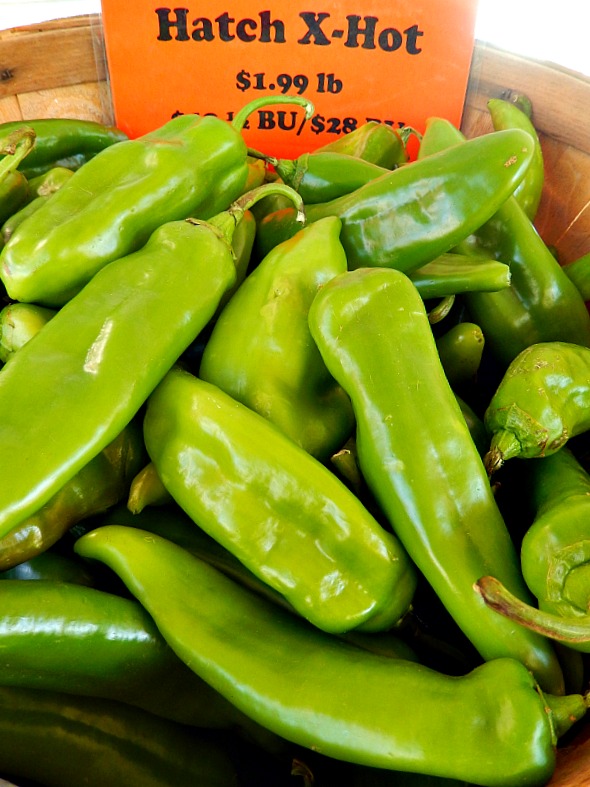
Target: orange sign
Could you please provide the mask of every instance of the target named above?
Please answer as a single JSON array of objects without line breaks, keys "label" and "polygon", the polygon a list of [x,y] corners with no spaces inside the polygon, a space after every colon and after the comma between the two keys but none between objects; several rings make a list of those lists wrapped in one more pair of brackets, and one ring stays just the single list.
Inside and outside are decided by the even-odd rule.
[{"label": "orange sign", "polygon": [[132,137],[148,132],[179,113],[214,114],[229,121],[251,99],[273,95],[296,95],[311,101],[315,111],[306,119],[304,108],[282,104],[256,110],[249,119],[244,135],[249,146],[278,157],[291,157],[329,142],[369,120],[378,120],[399,128],[407,124],[421,130],[427,117],[438,115],[460,124],[473,48],[477,0],[362,0],[323,0],[319,5],[277,0],[257,5],[250,0],[211,0],[166,8],[149,0],[102,0],[102,13],[108,66],[116,123]]}]

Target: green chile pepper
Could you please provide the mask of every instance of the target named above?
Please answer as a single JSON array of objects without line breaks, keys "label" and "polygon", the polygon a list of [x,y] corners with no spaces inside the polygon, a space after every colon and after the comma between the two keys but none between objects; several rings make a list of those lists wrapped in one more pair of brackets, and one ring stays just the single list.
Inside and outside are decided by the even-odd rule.
[{"label": "green chile pepper", "polygon": [[580,694],[558,697],[541,694],[530,672],[518,661],[508,658],[494,659],[462,677],[449,677],[419,664],[364,652],[311,626],[244,589],[173,543],[125,526],[108,526],[89,532],[75,544],[79,555],[108,564],[145,607],[176,654],[207,682],[253,719],[285,739],[336,759],[369,766],[461,779],[490,787],[546,784],[555,766],[555,740],[586,712],[586,703]]},{"label": "green chile pepper", "polygon": [[489,475],[493,474],[508,460],[514,457],[529,458],[547,456],[559,450],[571,438],[590,429],[590,348],[564,342],[546,342],[532,345],[521,352],[508,367],[489,403],[484,416],[484,421],[491,438],[485,462]]},{"label": "green chile pepper", "polygon": [[145,452],[140,428],[134,423],[130,423],[112,442],[82,468],[48,501],[36,512],[21,522],[0,539],[0,570],[6,570],[43,552],[55,543],[77,522],[104,511],[121,500],[127,495],[130,483],[145,461]]},{"label": "green chile pepper", "polygon": [[346,273],[332,279],[318,294],[309,312],[310,329],[330,372],[351,397],[357,425],[357,447],[361,472],[397,536],[459,627],[486,660],[510,655],[525,664],[547,692],[563,692],[563,676],[552,648],[544,638],[513,626],[487,609],[473,589],[473,583],[485,573],[497,573],[515,593],[527,600],[531,597],[522,578],[517,554],[494,497],[481,459],[444,372],[422,300],[408,277],[396,270],[370,268]]},{"label": "green chile pepper", "polygon": [[271,750],[280,749],[280,742],[244,715],[184,665],[165,642],[151,618],[138,602],[94,587],[54,580],[7,579],[0,582],[0,641],[2,649],[2,672],[0,686],[48,691],[118,701],[180,724],[213,729],[234,730]]},{"label": "green chile pepper", "polygon": [[522,108],[518,96],[510,100],[495,98],[490,99],[487,105],[494,129],[499,130],[511,128],[519,128],[528,132],[534,140],[534,154],[523,179],[514,192],[514,197],[530,220],[534,221],[542,195],[544,180],[544,162],[543,153],[537,132],[529,114]]},{"label": "green chile pepper", "polygon": [[29,184],[26,178],[18,169],[23,160],[31,153],[35,143],[35,132],[28,126],[21,124],[11,130],[0,131],[4,136],[0,137],[0,196],[0,224],[4,223],[9,217],[23,206],[30,199],[30,191]]},{"label": "green chile pepper", "polygon": [[0,734],[3,744],[0,750],[0,769],[14,778],[32,779],[47,787],[77,787],[82,783],[91,787],[140,785],[150,787],[239,787],[238,774],[231,761],[227,747],[196,729],[183,726],[118,702],[45,691],[0,687]]},{"label": "green chile pepper", "polygon": [[588,579],[588,558],[590,551],[587,522],[590,511],[590,476],[570,451],[565,447],[556,453],[527,464],[527,485],[534,511],[534,518],[522,541],[521,560],[524,578],[538,602],[538,609],[521,603],[516,605],[492,577],[484,577],[477,584],[484,599],[498,611],[515,621],[552,639],[566,643],[569,647],[586,653],[590,652],[590,616],[588,612],[588,602],[590,598],[590,583]]},{"label": "green chile pepper", "polygon": [[[230,239],[241,215],[258,196],[278,189],[300,197],[285,186],[270,184],[247,194],[230,210],[205,223],[194,220],[170,222],[159,227],[143,248],[106,266],[42,328],[35,338],[19,350],[0,373],[0,466],[5,467],[0,496],[0,538],[46,503],[58,490],[122,431],[146,400],[148,395],[211,319],[226,289],[234,284],[236,275]],[[60,381],[59,397],[55,395],[56,380]]]},{"label": "green chile pepper", "polygon": [[149,398],[144,423],[144,438],[147,450],[167,490],[193,521],[238,558],[253,573],[285,597],[298,613],[326,631],[338,633],[360,627],[367,631],[391,628],[409,608],[416,582],[415,570],[397,539],[381,527],[360,502],[335,475],[263,417],[214,386],[178,368],[170,371]]},{"label": "green chile pepper", "polygon": [[[459,251],[478,255],[487,254],[509,265],[511,277],[510,286],[496,292],[466,292],[463,297],[473,321],[480,325],[485,335],[487,345],[498,362],[506,367],[520,351],[537,342],[558,340],[590,346],[590,316],[581,296],[541,238],[530,220],[515,198],[511,196],[500,205],[494,215],[474,231],[473,237],[458,246]],[[431,118],[427,123],[418,156],[426,160],[432,155],[439,155],[442,150],[463,149],[466,143],[464,135],[448,121],[441,118]]]},{"label": "green chile pepper", "polygon": [[354,422],[350,401],[328,372],[310,334],[307,319],[309,307],[317,291],[328,281],[347,267],[346,257],[339,239],[341,223],[336,217],[327,217],[304,228],[291,239],[276,247],[253,270],[219,316],[204,349],[198,377],[211,383],[272,422],[295,442],[315,457],[324,460],[344,443],[352,431]]},{"label": "green chile pepper", "polygon": [[[49,306],[61,306],[83,287],[104,265],[142,247],[156,228],[166,223],[191,217],[207,219],[226,209],[245,190],[248,174],[247,148],[240,131],[248,113],[260,105],[259,99],[237,114],[232,125],[213,116],[180,115],[142,137],[105,148],[76,172],[72,178],[37,211],[17,228],[0,255],[0,276],[10,297],[15,300],[36,302]],[[274,98],[275,103],[284,100],[297,101],[297,97]]]},{"label": "green chile pepper", "polygon": [[486,257],[476,258],[470,255],[455,253],[446,253],[408,274],[424,300],[434,298],[440,298],[467,292],[482,291],[487,292],[500,290],[510,285],[510,270],[508,265]]},{"label": "green chile pepper", "polygon": [[36,197],[28,201],[8,217],[2,224],[0,228],[0,247],[6,244],[14,233],[17,227],[27,218],[39,209],[49,198],[49,196]]},{"label": "green chile pepper", "polygon": [[127,506],[130,512],[134,514],[140,514],[146,506],[155,506],[164,505],[172,502],[172,498],[170,494],[159,477],[153,462],[148,462],[137,474],[131,481],[127,502]]},{"label": "green chile pepper", "polygon": [[564,264],[562,267],[567,276],[575,285],[585,302],[590,301],[590,252],[569,263]]},{"label": "green chile pepper", "polygon": [[326,202],[349,193],[389,171],[388,169],[356,157],[331,151],[320,151],[305,153],[294,160],[267,157],[268,162],[272,164],[282,181],[300,193],[306,205]]},{"label": "green chile pepper", "polygon": [[[533,142],[528,134],[520,130],[505,130],[467,141],[461,148],[450,149],[399,168],[370,182],[349,194],[328,202],[309,206],[305,212],[309,223],[327,216],[338,216],[342,221],[341,240],[346,252],[350,269],[365,266],[394,267],[409,273],[450,250],[488,220],[512,192],[523,176],[532,155]],[[297,228],[290,208],[265,217],[259,223],[257,242],[258,255],[263,256],[279,242],[293,235]]]},{"label": "green chile pepper", "polygon": [[373,121],[368,121],[347,134],[341,136],[317,149],[318,152],[335,152],[356,157],[388,169],[393,169],[407,162],[409,157],[406,148],[407,141],[411,134],[415,133],[413,129],[406,127],[398,130],[389,125]]},{"label": "green chile pepper", "polygon": [[56,166],[39,176],[29,180],[29,184],[31,195],[35,197],[42,196],[48,196],[59,190],[74,174],[73,170],[60,166]]},{"label": "green chile pepper", "polygon": [[17,228],[23,221],[34,213],[57,191],[66,183],[73,174],[73,170],[61,167],[55,167],[37,178],[29,181],[29,201],[5,220],[0,229],[1,240],[6,244]]},{"label": "green chile pepper", "polygon": [[7,362],[12,355],[38,333],[41,328],[55,315],[56,311],[33,304],[27,304],[16,302],[7,305],[0,312],[0,360]]},{"label": "green chile pepper", "polygon": [[[35,132],[36,139],[35,147],[19,167],[27,179],[38,177],[54,166],[76,167],[105,148],[128,139],[127,135],[118,128],[93,121],[65,118],[44,118],[23,121]],[[22,121],[10,121],[0,125],[0,134],[9,133],[23,125]]]},{"label": "green chile pepper", "polygon": [[479,326],[471,322],[459,322],[435,340],[442,366],[453,390],[459,389],[475,380],[481,363],[485,342],[484,334]]},{"label": "green chile pepper", "polygon": [[82,561],[75,556],[63,553],[52,548],[45,551],[11,568],[0,572],[0,580],[7,580],[11,579],[31,581],[45,580],[75,583],[91,587],[95,587],[97,583],[96,577]]}]

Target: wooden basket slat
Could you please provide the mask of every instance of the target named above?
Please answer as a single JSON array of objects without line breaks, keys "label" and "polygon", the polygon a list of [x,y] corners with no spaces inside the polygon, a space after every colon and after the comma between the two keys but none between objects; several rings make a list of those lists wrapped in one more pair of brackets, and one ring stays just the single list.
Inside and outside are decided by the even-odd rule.
[{"label": "wooden basket slat", "polygon": [[102,35],[96,14],[85,17],[75,17],[70,20],[59,20],[28,28],[19,28],[0,32],[0,97],[34,91],[105,79],[104,59],[94,55],[101,52],[101,42],[93,37]]}]

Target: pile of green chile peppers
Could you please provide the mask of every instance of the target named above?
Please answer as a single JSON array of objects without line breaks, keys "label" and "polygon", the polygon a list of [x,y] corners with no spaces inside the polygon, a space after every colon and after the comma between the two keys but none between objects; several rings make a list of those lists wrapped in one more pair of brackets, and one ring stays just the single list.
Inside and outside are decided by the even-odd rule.
[{"label": "pile of green chile peppers", "polygon": [[[241,109],[232,121],[182,114],[136,140],[114,128],[63,119],[0,125],[1,282],[0,371],[0,777],[47,785],[123,784],[261,787],[364,785],[439,787],[545,787],[555,771],[560,741],[574,737],[590,706],[587,540],[590,460],[584,436],[590,427],[590,323],[585,256],[562,268],[534,228],[545,175],[541,143],[525,96],[489,100],[491,131],[469,141],[445,119],[431,118],[422,133],[370,122],[320,148],[289,158],[249,148],[244,130],[253,111],[274,103],[291,103],[308,116],[314,108],[300,96],[265,96]],[[417,157],[409,157],[409,136],[418,137]]]},{"label": "pile of green chile peppers", "polygon": [[110,525],[93,530],[76,542],[77,553],[110,566],[149,612],[167,642],[182,660],[225,697],[259,723],[283,738],[335,758],[358,764],[465,780],[484,785],[544,784],[554,768],[553,741],[586,712],[583,696],[552,696],[540,693],[530,672],[519,661],[509,658],[494,659],[467,676],[453,679],[405,659],[392,659],[361,651],[312,627],[239,586],[212,567],[166,539],[124,526]]},{"label": "pile of green chile peppers", "polygon": [[[246,145],[240,132],[249,113],[270,100],[261,99],[248,106],[248,112],[239,112],[231,125],[213,116],[180,115],[141,137],[109,146],[95,155],[46,203],[35,213],[34,221],[25,220],[14,233],[0,255],[0,277],[9,296],[16,300],[33,301],[48,306],[62,306],[106,264],[143,247],[153,232],[165,223],[189,218],[208,219],[225,210],[246,189],[249,171]],[[273,97],[273,103],[287,101],[290,97]]]},{"label": "pile of green chile peppers", "polygon": [[[536,201],[542,170],[542,158],[539,164],[539,144],[536,136],[527,173],[537,168],[537,172],[532,184],[526,187],[533,192],[530,201],[526,192],[521,192],[520,201],[515,194],[501,204],[498,210],[468,238],[457,245],[456,252],[488,255],[509,265],[511,277],[510,286],[494,292],[469,292],[463,297],[471,318],[484,330],[488,347],[504,369],[522,350],[537,342],[558,340],[590,346],[590,316],[578,289],[566,274],[539,235],[521,202]],[[468,144],[461,132],[445,119],[432,117],[427,123],[418,157],[425,161],[432,155]],[[514,122],[512,126],[524,132],[524,124],[518,125]],[[513,106],[511,114],[519,110]]]}]

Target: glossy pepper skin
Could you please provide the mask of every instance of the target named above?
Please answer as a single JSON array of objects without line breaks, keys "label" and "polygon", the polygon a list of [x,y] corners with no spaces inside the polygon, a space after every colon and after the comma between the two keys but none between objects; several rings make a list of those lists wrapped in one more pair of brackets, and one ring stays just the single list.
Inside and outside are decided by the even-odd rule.
[{"label": "glossy pepper skin", "polygon": [[128,787],[133,784],[149,787],[238,787],[238,776],[226,748],[198,730],[180,725],[118,702],[45,691],[0,687],[0,733],[3,743],[0,753],[0,769],[19,779],[31,779],[49,787],[77,787],[82,783],[91,787]]},{"label": "glossy pepper skin", "polygon": [[[19,168],[27,179],[38,177],[54,166],[64,166],[70,168],[77,168],[84,162],[105,148],[128,139],[127,135],[118,128],[87,120],[59,118],[28,119],[25,123],[35,131],[36,141],[35,148]],[[23,125],[21,121],[10,121],[0,125],[0,134],[9,133]]]},{"label": "glossy pepper skin", "polygon": [[5,306],[0,312],[0,360],[5,363],[16,351],[27,343],[56,314],[54,310],[32,304],[15,302]]},{"label": "glossy pepper skin", "polygon": [[582,696],[551,697],[540,694],[531,673],[515,659],[496,659],[459,678],[446,676],[416,663],[364,653],[312,627],[245,590],[177,546],[155,536],[148,539],[132,528],[111,526],[98,529],[80,539],[75,546],[81,556],[101,561],[113,569],[148,611],[177,655],[206,681],[257,722],[290,741],[337,759],[368,766],[462,779],[491,787],[546,784],[554,768],[554,747],[557,736],[586,712]]},{"label": "glossy pepper skin", "polygon": [[460,390],[465,386],[474,382],[481,363],[485,342],[485,338],[480,327],[474,323],[466,321],[458,323],[450,328],[436,339],[437,348],[443,368],[451,386],[455,391]]},{"label": "glossy pepper skin", "polygon": [[412,129],[404,129],[398,130],[386,124],[379,123],[375,121],[368,121],[350,132],[318,148],[318,152],[335,152],[356,157],[368,162],[390,169],[394,169],[398,166],[407,162],[409,157],[406,148],[408,138],[413,131]]},{"label": "glossy pepper skin", "polygon": [[532,345],[521,352],[507,368],[485,411],[484,420],[491,439],[485,461],[489,474],[495,473],[507,460],[515,457],[528,458],[547,456],[559,450],[571,438],[590,428],[590,348],[564,342],[546,342]]},{"label": "glossy pepper skin", "polygon": [[332,473],[267,420],[213,385],[179,369],[171,370],[149,399],[144,422],[144,441],[149,454],[165,487],[195,523],[235,555],[249,570],[281,594],[304,617],[328,632],[339,633],[361,627],[366,630],[383,630],[396,624],[409,607],[416,583],[415,570],[397,539],[381,527],[353,494]]},{"label": "glossy pepper skin", "polygon": [[[490,134],[471,140],[460,150],[452,148],[432,157],[399,168],[340,198],[308,207],[306,213],[308,224],[326,216],[338,216],[342,222],[341,240],[347,255],[349,267],[394,267],[409,273],[451,249],[489,219],[512,192],[523,176],[531,157],[533,144],[529,135],[519,129]],[[294,234],[293,213],[289,208],[266,217],[259,222],[257,245],[259,254],[266,254],[277,243]]]},{"label": "glossy pepper skin", "polygon": [[[471,292],[463,296],[472,320],[482,327],[489,348],[498,362],[505,368],[520,351],[537,342],[558,340],[590,346],[590,316],[579,293],[541,238],[525,212],[514,196],[510,196],[487,222],[475,230],[472,238],[458,246],[458,250],[467,253],[490,255],[509,266],[511,276],[510,287],[494,292]],[[419,153],[423,160],[444,150],[463,147],[467,143],[461,132],[445,119],[431,118],[427,123]]]},{"label": "glossy pepper skin", "polygon": [[0,137],[0,178],[0,223],[4,223],[11,215],[19,210],[30,199],[30,188],[27,179],[18,169],[23,160],[29,155],[35,144],[35,133],[30,127],[20,124],[15,128],[4,132],[4,136]]},{"label": "glossy pepper skin", "polygon": [[[176,504],[172,502],[156,509],[145,509],[139,514],[133,514],[116,506],[99,519],[99,527],[112,524],[134,527],[160,536],[178,545],[240,584],[294,614],[295,610],[281,595],[247,569],[236,557],[198,527]],[[418,659],[410,643],[400,637],[397,631],[363,633],[358,631],[351,631],[340,636],[362,649],[380,653],[391,658],[401,658],[417,661]],[[83,530],[78,537],[89,530]]]},{"label": "glossy pepper skin", "polygon": [[510,266],[487,257],[478,257],[457,253],[445,253],[409,274],[412,281],[420,293],[423,299],[442,298],[467,292],[487,292],[500,290],[510,285]]},{"label": "glossy pepper skin", "polygon": [[356,157],[331,151],[319,151],[303,154],[295,160],[281,159],[270,159],[282,181],[300,193],[306,205],[326,202],[349,193],[389,171],[388,169]]},{"label": "glossy pepper skin", "polygon": [[144,464],[146,456],[140,428],[137,423],[129,423],[112,442],[82,468],[44,505],[32,515],[26,518],[0,539],[0,570],[6,570],[43,552],[58,541],[77,522],[102,512],[126,497],[132,479]]},{"label": "glossy pepper skin", "polygon": [[495,501],[484,466],[444,372],[423,303],[407,276],[392,269],[362,269],[333,278],[318,294],[310,310],[310,328],[329,370],[351,397],[357,426],[357,449],[361,472],[393,529],[454,620],[486,661],[508,655],[519,660],[530,669],[545,691],[563,692],[563,676],[551,647],[542,637],[515,628],[487,609],[473,589],[474,582],[492,567],[515,592],[528,600],[530,596],[521,575],[517,553]]},{"label": "glossy pepper skin", "polygon": [[[230,246],[216,226],[182,221],[161,225],[142,249],[107,266],[45,325],[33,340],[20,349],[0,373],[0,466],[5,467],[0,499],[0,537],[4,535],[47,502],[72,477],[119,434],[144,403],[148,395],[212,317],[225,290],[233,284],[236,276]],[[55,381],[60,380],[60,396],[55,395]],[[51,453],[43,449],[51,444]]]},{"label": "glossy pepper skin", "polygon": [[56,580],[7,579],[0,582],[1,611],[0,615],[3,662],[1,686],[40,690],[118,701],[181,724],[212,729],[232,729],[274,746],[273,737],[259,728],[183,664],[169,647],[146,611],[135,599],[122,597],[98,588]]},{"label": "glossy pepper skin", "polygon": [[315,457],[323,460],[343,445],[352,431],[354,421],[349,398],[328,372],[309,331],[307,318],[310,305],[316,293],[327,281],[347,269],[346,257],[339,239],[341,223],[336,217],[327,217],[304,228],[291,239],[276,247],[252,271],[220,315],[205,346],[198,377],[213,384],[272,422],[295,442]]},{"label": "glossy pepper skin", "polygon": [[217,118],[186,115],[176,117],[160,128],[141,137],[105,149],[77,171],[59,191],[14,232],[0,255],[0,274],[10,298],[53,306],[62,306],[75,294],[107,263],[139,249],[160,225],[189,217],[208,218],[226,209],[243,191],[248,173],[246,146],[239,131]]},{"label": "glossy pepper skin", "polygon": [[525,480],[533,511],[533,522],[524,535],[521,548],[521,559],[524,578],[538,603],[538,608],[515,603],[489,577],[480,580],[479,587],[482,594],[495,608],[517,622],[584,653],[590,652],[590,631],[588,565],[590,554],[587,523],[590,512],[590,475],[565,446],[555,453],[533,462],[527,462]]},{"label": "glossy pepper skin", "polygon": [[494,129],[499,130],[511,128],[519,128],[530,134],[534,141],[534,153],[524,178],[514,191],[514,197],[530,220],[534,222],[541,199],[544,183],[544,160],[542,148],[537,131],[529,115],[523,110],[518,95],[510,100],[499,98],[493,98],[489,100],[487,105]]},{"label": "glossy pepper skin", "polygon": [[73,170],[60,167],[56,167],[28,182],[29,191],[28,200],[22,207],[8,217],[0,227],[0,239],[5,245],[21,223],[39,209],[73,174]]},{"label": "glossy pepper skin", "polygon": [[585,302],[590,301],[590,252],[571,262],[564,264],[562,267],[569,279],[574,283]]}]

